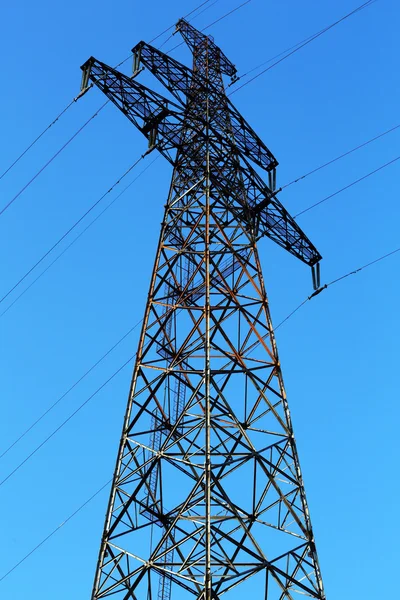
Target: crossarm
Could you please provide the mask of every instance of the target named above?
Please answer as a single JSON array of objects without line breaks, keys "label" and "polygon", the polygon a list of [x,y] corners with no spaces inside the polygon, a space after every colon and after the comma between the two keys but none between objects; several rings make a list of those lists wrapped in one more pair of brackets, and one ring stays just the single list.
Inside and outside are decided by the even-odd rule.
[{"label": "crossarm", "polygon": [[322,257],[318,251],[293,218],[284,207],[277,198],[272,198],[266,207],[259,211],[255,210],[255,216],[258,221],[258,226],[259,236],[265,235],[292,254],[310,266],[313,266],[319,262]]},{"label": "crossarm", "polygon": [[297,223],[249,164],[242,165],[237,163],[234,170],[222,167],[211,171],[211,178],[212,184],[230,205],[232,210],[236,209],[231,203],[232,198],[242,205],[243,211],[237,216],[248,223],[256,239],[266,236],[306,264],[312,267],[322,259],[321,255]]},{"label": "crossarm", "polygon": [[180,134],[184,117],[180,106],[123,74],[92,57],[80,68],[83,70],[82,89],[86,88],[89,81],[93,82],[125,115],[149,140],[149,146],[155,146],[173,165],[174,161],[171,151],[179,148],[181,138]]},{"label": "crossarm", "polygon": [[[187,98],[194,100],[200,88],[209,91],[215,104],[226,107],[228,111],[234,139],[227,135],[222,136],[218,127],[219,123],[213,120],[209,124],[210,130],[231,150],[238,151],[265,170],[270,171],[278,165],[276,158],[224,93],[209,81],[205,80],[200,73],[195,74],[192,70],[149,44],[142,41],[132,49],[135,59],[135,66],[137,70],[140,64],[144,66],[161,82],[182,105],[186,104]],[[220,127],[223,131],[226,120],[225,113]]]}]

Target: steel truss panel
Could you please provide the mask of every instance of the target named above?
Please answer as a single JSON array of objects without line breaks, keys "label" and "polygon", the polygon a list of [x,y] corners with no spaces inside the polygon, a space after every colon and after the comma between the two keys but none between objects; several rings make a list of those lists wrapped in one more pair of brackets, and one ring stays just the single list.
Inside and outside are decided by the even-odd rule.
[{"label": "steel truss panel", "polygon": [[256,242],[263,226],[273,240],[310,265],[319,254],[273,195],[265,195],[262,179],[252,171],[235,140],[231,108],[223,99],[222,72],[231,74],[232,66],[211,40],[181,21],[178,27],[194,54],[193,76],[184,106],[179,106],[92,58],[86,65],[86,74],[175,166],[158,245],[114,475],[91,600],[111,597],[121,600],[219,599],[226,593],[231,600],[250,596],[260,600],[293,600],[301,596],[325,600],[315,544]]}]

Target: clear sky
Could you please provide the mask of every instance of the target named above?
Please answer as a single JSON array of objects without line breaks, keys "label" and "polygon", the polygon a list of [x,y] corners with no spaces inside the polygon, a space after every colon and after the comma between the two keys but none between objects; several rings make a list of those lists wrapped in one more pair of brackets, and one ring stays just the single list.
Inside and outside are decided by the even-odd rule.
[{"label": "clear sky", "polygon": [[[399,359],[399,254],[333,286],[307,304],[276,333],[328,600],[393,598],[397,591],[394,575],[399,567],[398,481]],[[2,411],[0,453],[142,317],[171,170],[164,160],[159,158],[11,309],[0,317]],[[400,122],[398,73],[400,6],[395,0],[378,0],[372,6],[350,18],[231,97],[278,159],[278,186],[288,182]],[[64,3],[14,1],[3,6],[0,42],[2,65],[0,172],[4,170],[80,90],[80,65],[91,55],[113,66],[125,57],[139,40],[150,40],[201,1],[108,2],[87,0]],[[0,578],[112,476],[130,377],[130,364],[0,488],[1,523]],[[112,106],[108,105],[0,218],[1,297],[28,269],[145,150],[145,138]],[[299,218],[299,222],[323,255],[322,280],[329,281],[399,246],[399,161]],[[0,597],[9,600],[89,599],[108,494],[103,492],[0,584]],[[252,0],[244,8],[208,29],[242,74],[331,23],[357,6],[357,1],[314,2]],[[279,198],[294,214],[399,155],[400,129],[284,191]],[[4,478],[136,351],[138,328],[0,462],[0,479]],[[4,206],[105,100],[99,91],[91,89],[0,182],[0,206]],[[274,322],[279,322],[312,291],[309,269],[265,239],[258,244]],[[241,1],[219,0],[192,22],[200,29],[221,16]],[[34,278],[34,274],[0,305],[3,311]],[[190,65],[189,52],[182,46],[172,55]],[[152,155],[125,180],[127,184],[153,159]],[[167,50],[176,43],[174,38],[163,47]]]}]

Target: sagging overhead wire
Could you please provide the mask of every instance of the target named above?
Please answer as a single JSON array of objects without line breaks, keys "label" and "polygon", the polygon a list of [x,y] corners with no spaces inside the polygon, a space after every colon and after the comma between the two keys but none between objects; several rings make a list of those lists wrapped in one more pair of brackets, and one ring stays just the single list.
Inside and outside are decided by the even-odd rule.
[{"label": "sagging overhead wire", "polygon": [[66,106],[57,116],[28,146],[14,161],[0,176],[0,180],[22,159],[25,155],[45,134],[53,125],[59,121],[59,120],[69,109],[83,94],[81,93],[70,102]]},{"label": "sagging overhead wire", "polygon": [[[214,0],[213,2],[204,8],[190,19],[188,19],[189,14],[184,17],[183,18],[188,20],[189,22],[195,19],[196,19],[202,14],[211,8],[221,0]],[[200,8],[199,6],[198,8]]]},{"label": "sagging overhead wire", "polygon": [[76,415],[101,391],[127,366],[134,360],[136,354],[134,354],[126,361],[104,382],[82,403],[50,434],[28,455],[0,482],[0,487],[2,486],[25,464],[44,446]]},{"label": "sagging overhead wire", "polygon": [[60,244],[94,209],[108,194],[112,192],[115,187],[135,168],[144,157],[146,155],[142,155],[122,174],[114,184],[83,213],[74,223],[33,265],[0,299],[0,304],[16,289],[17,289],[24,280],[48,257]]},{"label": "sagging overhead wire", "polygon": [[299,177],[284,185],[280,187],[280,191],[294,184],[299,182],[321,170],[326,167],[331,165],[340,160],[365,147],[375,141],[400,128],[400,124],[397,125],[377,135],[345,152],[315,168]]},{"label": "sagging overhead wire", "polygon": [[[250,79],[248,81],[237,87],[228,94],[230,96],[251,83],[261,76],[300,50],[348,18],[375,3],[378,0],[368,0],[353,10],[310,37],[305,39],[300,45],[296,45],[293,49],[275,62]],[[243,75],[240,79],[244,77],[250,73],[250,71]],[[239,79],[235,80],[235,84]],[[269,62],[274,59],[269,59]],[[261,64],[267,64],[265,62]],[[259,65],[257,68],[263,65]]]},{"label": "sagging overhead wire", "polygon": [[[1,577],[0,578],[0,582],[6,578],[42,546],[67,523],[71,521],[74,517],[111,483],[111,479],[104,484],[63,521],[60,525],[53,529],[51,533],[44,538],[29,552]],[[303,306],[314,297],[330,286],[375,264],[386,259],[396,253],[400,252],[400,247],[362,266],[355,270],[351,271],[327,284],[308,297],[282,321],[274,328],[275,331],[285,323]],[[247,355],[251,354],[260,342],[256,341],[246,352]],[[268,334],[262,338],[265,339],[270,334]],[[55,435],[55,431],[51,436]],[[120,370],[127,364],[126,363]],[[71,419],[72,415],[68,418]],[[90,400],[88,399],[86,403]]]},{"label": "sagging overhead wire", "polygon": [[309,301],[318,295],[325,290],[339,282],[353,275],[357,274],[373,265],[378,263],[386,259],[399,252],[400,252],[400,247],[390,252],[383,255],[361,266],[342,275],[326,284],[321,287],[308,297],[282,321],[275,327],[275,331],[277,329],[290,319],[297,311]]},{"label": "sagging overhead wire", "polygon": [[332,198],[336,196],[350,188],[380,171],[389,166],[400,160],[400,155],[395,158],[375,169],[369,172],[363,176],[353,181],[349,184],[340,189],[333,193],[327,196],[321,200],[313,204],[294,215],[294,219],[304,214]]},{"label": "sagging overhead wire", "polygon": [[86,370],[84,374],[80,377],[53,403],[27,428],[0,454],[0,460],[13,448],[33,429],[58,405],[93,371],[132,333],[142,323],[143,319],[140,320],[120,337],[118,341],[112,346],[94,363]]},{"label": "sagging overhead wire", "polygon": [[36,173],[19,191],[0,211],[0,216],[7,210],[38,177],[55,159],[87,126],[104,108],[108,104],[108,100],[79,128],[61,147]]},{"label": "sagging overhead wire", "polygon": [[148,170],[159,157],[160,156],[156,156],[122,191],[100,212],[96,216],[57,256],[54,260],[50,262],[44,270],[15,298],[0,315],[1,319],[40,278],[57,262],[87,231],[122,195]]},{"label": "sagging overhead wire", "polygon": [[252,1],[253,0],[246,0],[246,1],[239,5],[234,8],[203,28],[201,31],[204,31],[234,13]]},{"label": "sagging overhead wire", "polygon": [[91,496],[73,512],[66,518],[54,529],[40,542],[20,560],[0,578],[0,582],[4,580],[42,546],[57,532],[81,511],[111,483],[112,478],[103,485]]}]

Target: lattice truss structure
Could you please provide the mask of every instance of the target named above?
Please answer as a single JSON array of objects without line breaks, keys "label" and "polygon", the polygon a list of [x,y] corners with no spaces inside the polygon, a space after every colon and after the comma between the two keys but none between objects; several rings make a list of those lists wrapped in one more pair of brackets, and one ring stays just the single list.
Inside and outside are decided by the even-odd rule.
[{"label": "lattice truss structure", "polygon": [[[322,256],[277,199],[274,190],[276,159],[225,95],[223,75],[235,77],[236,69],[212,40],[181,19],[176,26],[194,56],[192,70],[143,41],[134,48],[134,73],[131,78],[91,57],[83,66],[82,90],[91,82],[103,91],[149,140],[149,150],[156,149],[173,165],[173,174],[154,267],[102,539],[92,599],[108,598],[147,600],[211,599],[252,597],[267,600],[293,599],[302,596],[325,599],[307,504],[256,243],[260,237],[267,236],[314,269]],[[170,91],[171,100],[137,82],[137,76],[145,67]],[[262,168],[268,173],[268,186],[259,175]]]}]

